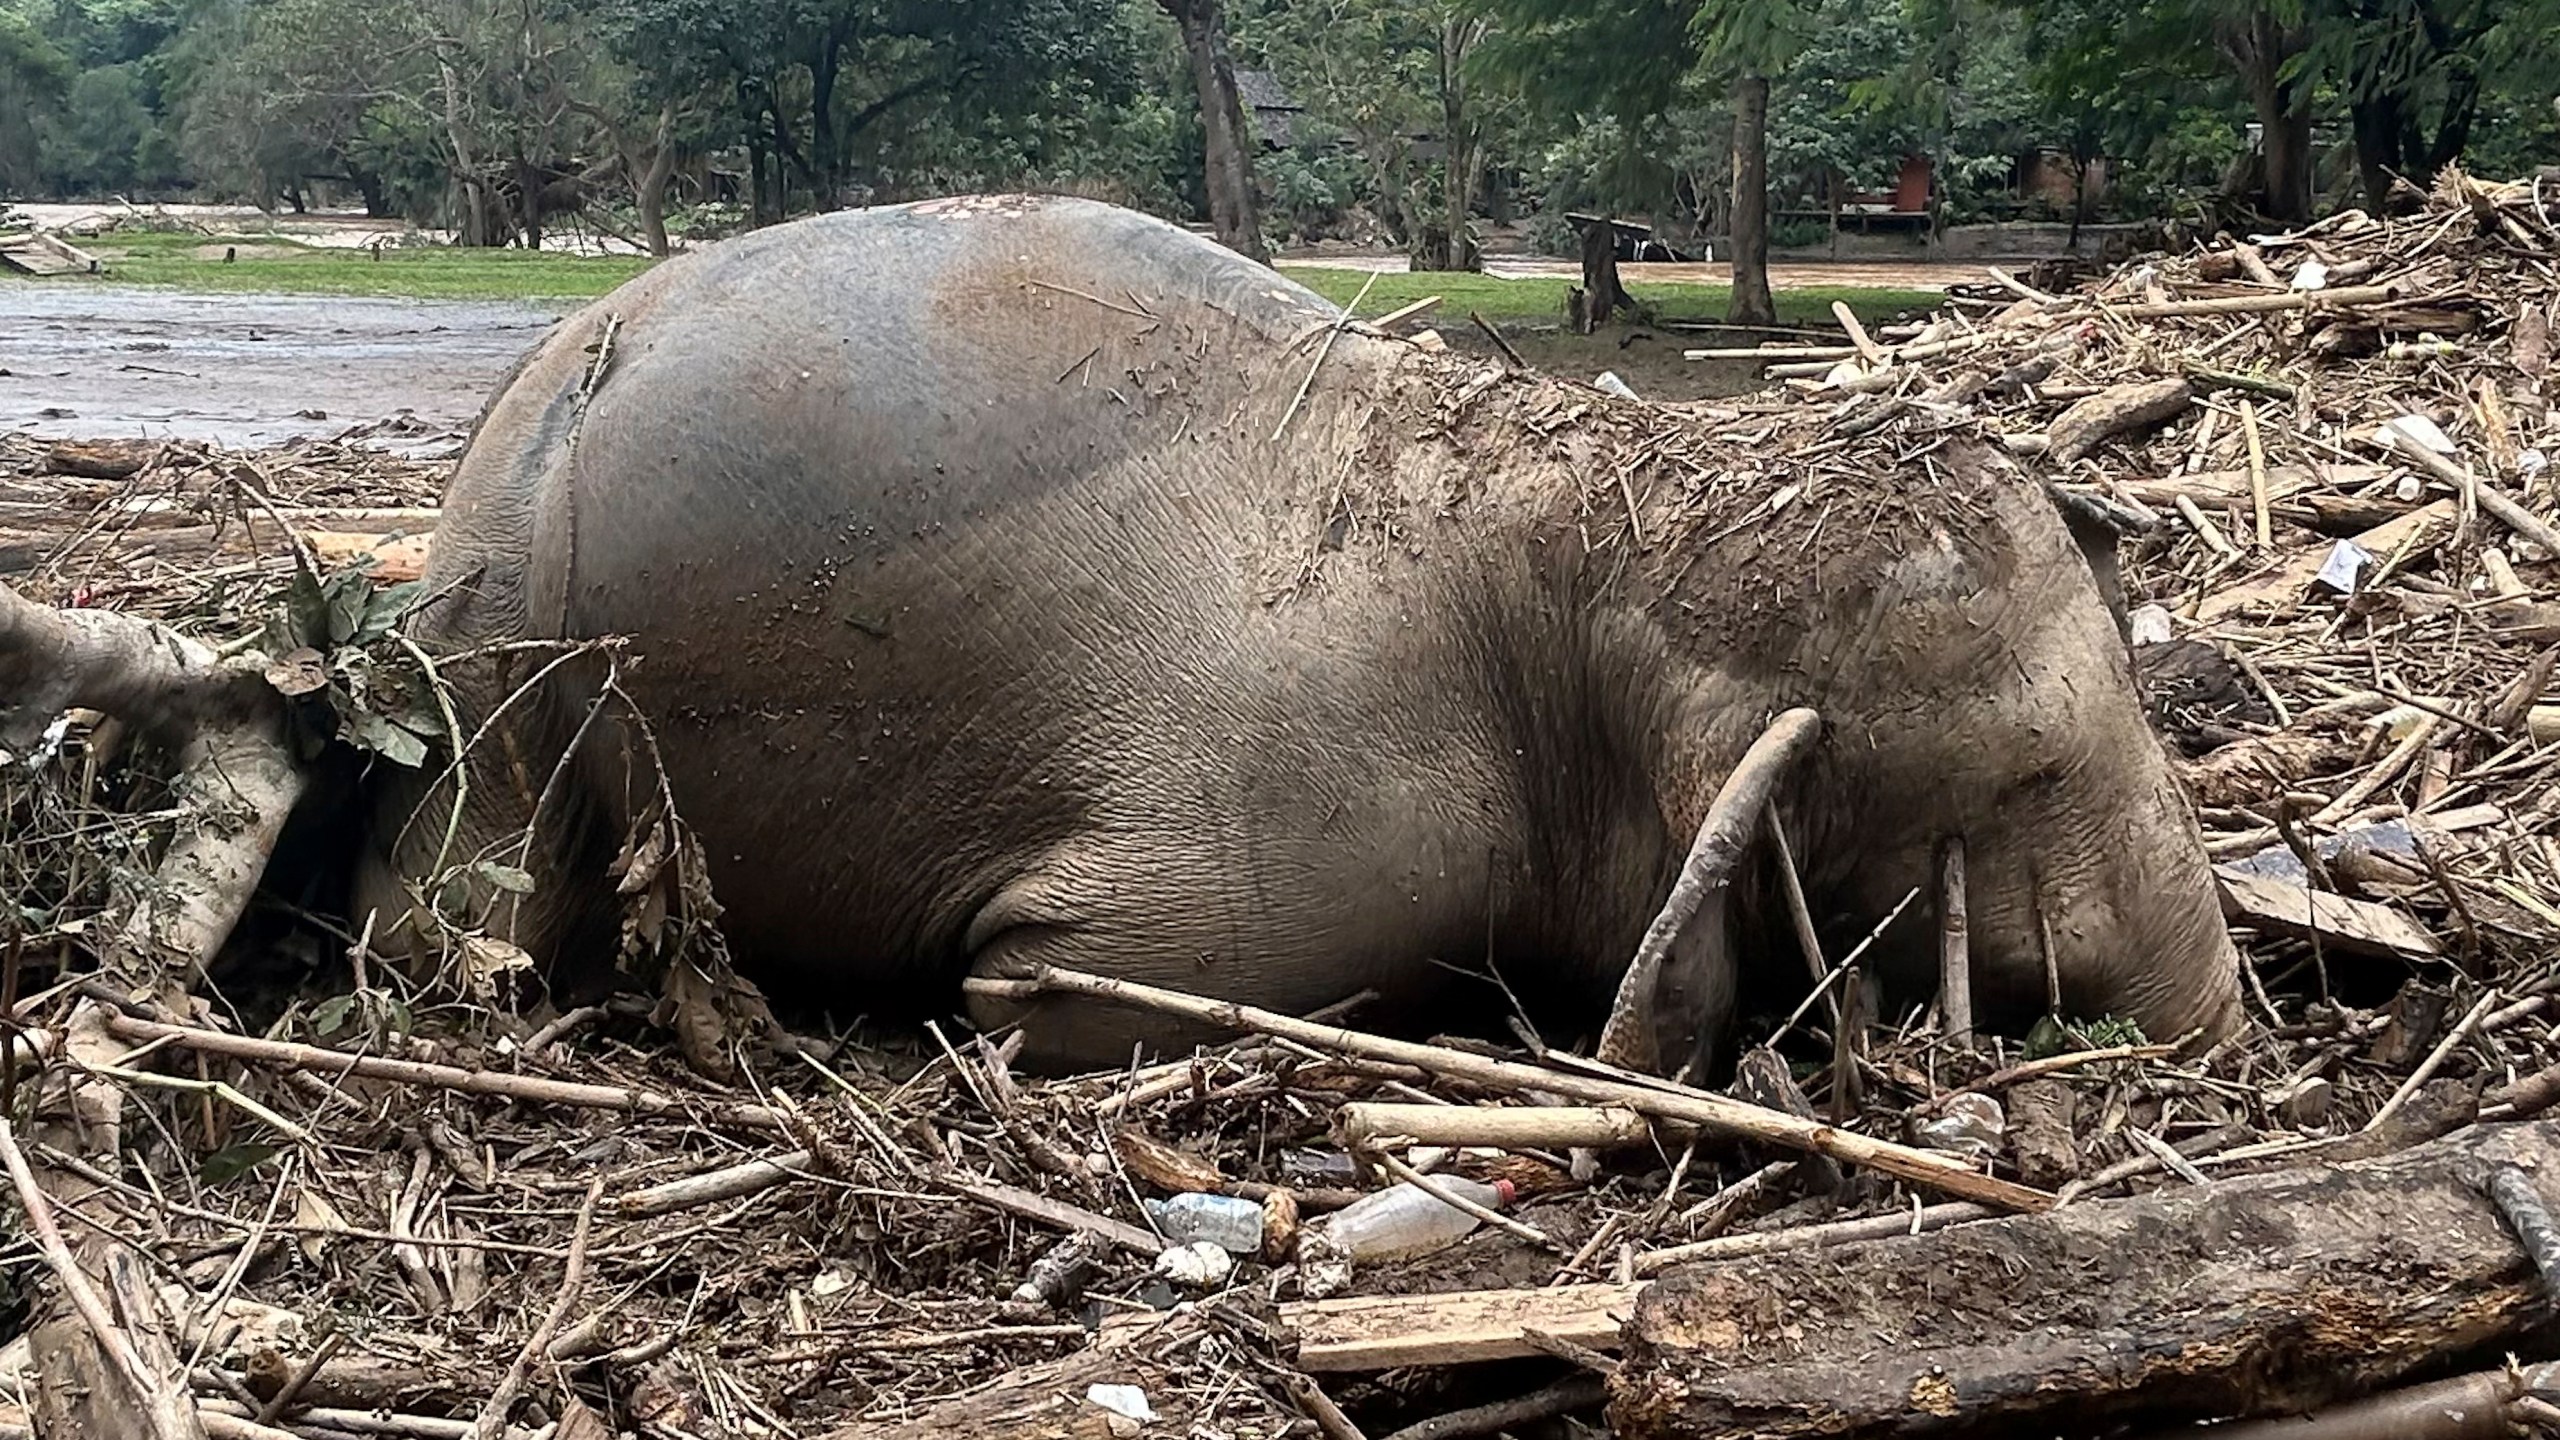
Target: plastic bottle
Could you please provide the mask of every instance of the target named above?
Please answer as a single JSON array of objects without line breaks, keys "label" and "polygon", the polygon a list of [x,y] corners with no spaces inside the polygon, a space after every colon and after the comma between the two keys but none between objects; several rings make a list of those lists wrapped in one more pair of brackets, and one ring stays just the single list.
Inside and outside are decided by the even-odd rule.
[{"label": "plastic bottle", "polygon": [[[1333,1215],[1323,1226],[1329,1248],[1358,1264],[1383,1263],[1431,1253],[1464,1238],[1482,1223],[1477,1217],[1449,1205],[1409,1181],[1369,1195]],[[1516,1192],[1508,1179],[1487,1184],[1456,1176],[1433,1177],[1433,1184],[1491,1210],[1504,1208],[1513,1201]]]},{"label": "plastic bottle", "polygon": [[1175,1246],[1203,1240],[1234,1254],[1253,1255],[1262,1250],[1265,1218],[1260,1202],[1233,1197],[1195,1192],[1176,1195],[1167,1200],[1143,1202],[1162,1237]]}]

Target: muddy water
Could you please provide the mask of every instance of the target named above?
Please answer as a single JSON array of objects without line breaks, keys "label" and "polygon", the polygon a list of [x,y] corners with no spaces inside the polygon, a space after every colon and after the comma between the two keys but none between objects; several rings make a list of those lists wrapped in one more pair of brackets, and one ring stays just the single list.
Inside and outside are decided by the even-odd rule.
[{"label": "muddy water", "polygon": [[0,429],[63,437],[166,436],[253,447],[408,416],[377,439],[389,447],[433,453],[453,448],[508,365],[541,337],[562,311],[514,302],[415,301],[356,297],[197,294],[172,290],[54,282],[0,281]]}]

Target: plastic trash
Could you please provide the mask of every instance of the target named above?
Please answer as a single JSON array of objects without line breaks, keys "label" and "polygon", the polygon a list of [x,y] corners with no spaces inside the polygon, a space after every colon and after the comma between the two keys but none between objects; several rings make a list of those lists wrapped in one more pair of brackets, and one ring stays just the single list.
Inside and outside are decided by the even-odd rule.
[{"label": "plastic trash", "polygon": [[1160,1254],[1154,1268],[1156,1272],[1178,1285],[1201,1290],[1213,1289],[1222,1286],[1233,1270],[1234,1260],[1228,1251],[1210,1241],[1194,1241],[1168,1249]]},{"label": "plastic trash", "polygon": [[2158,604],[2148,604],[2133,612],[2129,618],[2130,644],[2140,646],[2165,643],[2173,637],[2173,621],[2169,611]]},{"label": "plastic trash", "polygon": [[1153,1410],[1143,1389],[1133,1384],[1096,1384],[1090,1385],[1085,1395],[1087,1401],[1115,1415],[1142,1423],[1154,1421],[1159,1417]]},{"label": "plastic trash", "polygon": [[1358,1179],[1358,1169],[1351,1156],[1344,1152],[1309,1148],[1285,1150],[1281,1158],[1282,1175],[1290,1184],[1344,1187],[1355,1185]]},{"label": "plastic trash", "polygon": [[1612,371],[1603,371],[1593,382],[1595,387],[1607,393],[1631,400],[1641,399],[1632,388]]},{"label": "plastic trash", "polygon": [[[1320,1229],[1326,1246],[1354,1263],[1383,1263],[1432,1253],[1464,1238],[1482,1223],[1476,1216],[1451,1206],[1408,1181],[1370,1195],[1331,1216]],[[1490,1209],[1500,1210],[1513,1202],[1516,1192],[1508,1180],[1485,1183],[1458,1177],[1435,1177],[1434,1185]]]},{"label": "plastic trash", "polygon": [[1092,1233],[1080,1231],[1063,1240],[1035,1261],[1021,1285],[1012,1293],[1016,1301],[1045,1303],[1061,1310],[1073,1305],[1098,1271],[1102,1241]]},{"label": "plastic trash", "polygon": [[1256,1255],[1263,1247],[1265,1215],[1260,1202],[1233,1197],[1195,1192],[1175,1195],[1169,1199],[1144,1201],[1145,1209],[1161,1235],[1177,1245],[1200,1241],[1210,1242],[1233,1254]]},{"label": "plastic trash", "polygon": [[1944,1114],[1915,1126],[1917,1143],[1929,1149],[1988,1158],[1999,1153],[2005,1132],[2005,1113],[1997,1100],[1987,1095],[1965,1094],[1950,1100]]},{"label": "plastic trash", "polygon": [[2386,444],[2404,440],[2441,455],[2456,454],[2456,447],[2450,438],[2430,417],[2416,414],[2406,414],[2385,423],[2381,428],[2381,437]]},{"label": "plastic trash", "polygon": [[2329,274],[2328,267],[2317,259],[2305,261],[2297,270],[2290,283],[2290,289],[2297,291],[2316,291],[2326,287]]},{"label": "plastic trash", "polygon": [[2371,554],[2349,541],[2338,539],[2315,577],[2319,582],[2342,594],[2352,594],[2363,571],[2375,561]]}]

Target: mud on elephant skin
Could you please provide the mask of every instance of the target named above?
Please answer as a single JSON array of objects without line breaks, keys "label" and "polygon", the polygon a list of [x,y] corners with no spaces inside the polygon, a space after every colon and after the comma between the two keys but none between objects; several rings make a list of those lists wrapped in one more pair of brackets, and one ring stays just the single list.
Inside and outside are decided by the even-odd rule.
[{"label": "mud on elephant skin", "polygon": [[[2053,505],[2003,458],[1954,444],[1881,472],[1839,466],[1791,497],[1697,418],[1332,327],[1338,312],[1307,290],[1165,223],[1090,202],[986,196],[819,217],[764,230],[663,265],[561,325],[496,397],[450,488],[413,640],[448,656],[516,640],[628,636],[613,703],[597,707],[598,666],[525,649],[450,666],[466,734],[488,724],[453,854],[517,835],[547,790],[531,897],[478,892],[463,915],[558,963],[612,947],[612,848],[657,791],[621,696],[648,718],[673,799],[701,837],[729,940],[745,966],[852,1012],[954,1005],[962,979],[1054,963],[1299,1012],[1374,987],[1379,1018],[1429,1024],[1469,971],[1495,966],[1554,1038],[1595,1027],[1724,776],[1774,713],[1810,705],[1823,732],[1775,796],[1816,908],[1843,947],[1927,877],[1937,841],[1961,833],[1971,850],[1975,961],[1987,1019],[2024,1020],[2044,1007],[2049,963],[2072,1013],[2127,1015],[2158,1036],[2235,1023],[2236,969],[2198,837],[2136,703],[2112,622]],[[1677,943],[1658,1025],[1668,1062],[1722,1040],[1745,967],[1802,967],[1756,863]],[[1103,1066],[1205,1037],[1092,1002],[969,1000],[976,1022],[1027,1026],[1029,1064]],[[441,851],[451,793],[419,777],[382,793],[364,895],[385,934],[430,944],[406,887]],[[1926,926],[1905,921],[1894,940],[1917,957]]]}]

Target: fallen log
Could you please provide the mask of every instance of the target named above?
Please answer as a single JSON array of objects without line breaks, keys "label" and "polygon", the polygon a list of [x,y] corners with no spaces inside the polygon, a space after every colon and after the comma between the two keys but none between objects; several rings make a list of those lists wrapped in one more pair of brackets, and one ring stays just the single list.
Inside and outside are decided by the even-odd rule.
[{"label": "fallen log", "polygon": [[2502,1161],[2520,1166],[2549,1199],[2560,1154],[2560,1122],[2473,1128],[2381,1160],[2272,1173],[1845,1248],[1682,1269],[1659,1280],[1635,1303],[1624,1364],[1613,1379],[1612,1422],[1627,1440],[1706,1434],[1878,1436],[1962,1426],[2018,1433],[2297,1413],[2398,1383],[2452,1358],[2493,1350],[2546,1320],[2548,1304],[2520,1245],[2470,1179]]}]

